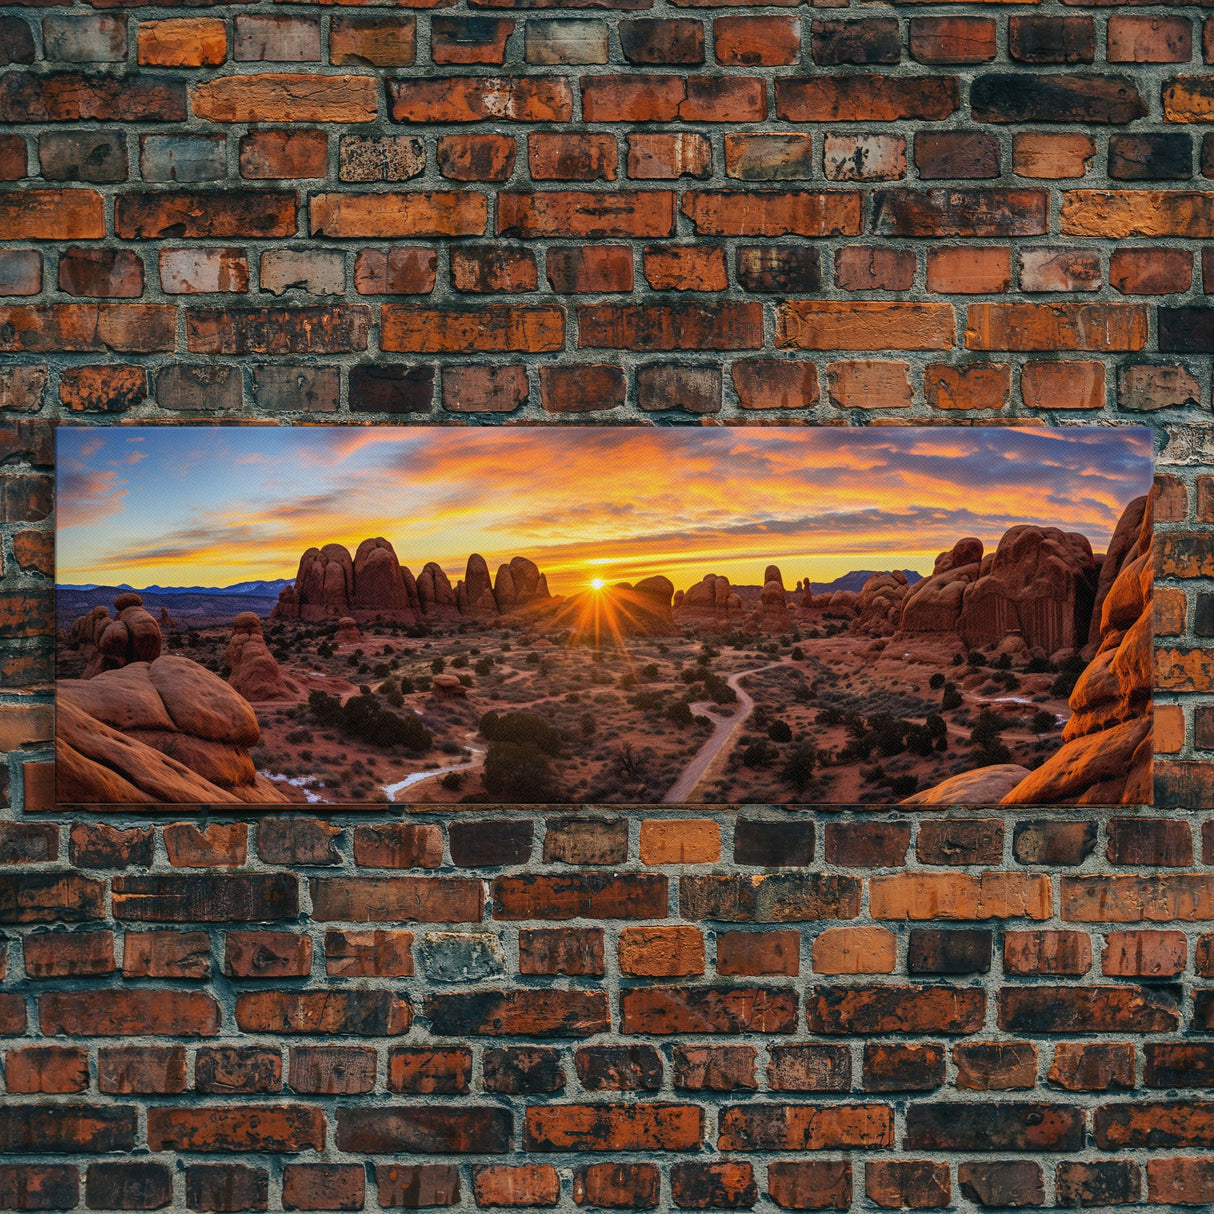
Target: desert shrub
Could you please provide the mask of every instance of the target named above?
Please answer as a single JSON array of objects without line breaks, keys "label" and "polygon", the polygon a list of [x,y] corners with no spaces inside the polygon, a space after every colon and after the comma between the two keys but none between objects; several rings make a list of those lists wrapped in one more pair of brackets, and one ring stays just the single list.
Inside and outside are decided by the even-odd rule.
[{"label": "desert shrub", "polygon": [[562,800],[561,795],[551,768],[549,756],[531,741],[520,743],[504,740],[493,740],[487,750],[482,777],[485,788],[493,797],[506,801],[529,802],[548,802]]},{"label": "desert shrub", "polygon": [[980,651],[970,651],[967,657],[967,662],[970,666],[977,667],[981,667],[987,665],[987,659]]},{"label": "desert shrub", "polygon": [[662,691],[654,690],[650,691],[638,691],[629,698],[629,703],[635,708],[641,711],[661,711],[664,707],[666,696]]},{"label": "desert shrub", "polygon": [[480,734],[491,742],[506,742],[521,746],[531,746],[543,753],[552,756],[561,754],[562,735],[553,725],[537,714],[525,711],[515,711],[500,714],[494,710],[483,715],[479,723]]},{"label": "desert shrub", "polygon": [[901,799],[911,795],[918,790],[919,780],[917,776],[908,774],[894,777],[889,784],[892,795],[896,798]]},{"label": "desert shrub", "polygon": [[941,711],[949,711],[960,707],[963,702],[963,698],[956,685],[950,682],[946,682],[943,691],[941,706]]},{"label": "desert shrub", "polygon": [[747,767],[754,768],[765,767],[774,761],[778,753],[773,745],[764,739],[746,747],[741,760]]},{"label": "desert shrub", "polygon": [[319,722],[323,724],[335,724],[340,722],[342,706],[338,698],[318,690],[310,692],[308,703],[309,709]]},{"label": "desert shrub", "polygon": [[441,674],[445,669],[445,661],[441,656],[437,656],[430,662],[430,669],[433,674]]},{"label": "desert shrub", "polygon": [[984,766],[1011,762],[1011,752],[1003,743],[1001,738],[1002,722],[996,714],[984,708],[975,720],[969,739],[977,766]]},{"label": "desert shrub", "polygon": [[946,680],[944,674],[940,672],[935,672],[929,680],[929,687],[934,690],[940,690],[944,685]]},{"label": "desert shrub", "polygon": [[449,772],[439,778],[439,783],[445,789],[451,791],[457,791],[462,787],[464,780],[464,774],[461,772]]},{"label": "desert shrub", "polygon": [[477,675],[482,677],[487,676],[491,673],[493,665],[493,658],[490,656],[484,656],[475,663],[474,670]]},{"label": "desert shrub", "polygon": [[1012,662],[1010,654],[1006,653],[1001,653],[995,660],[992,665],[995,670],[1002,671],[1007,671],[1011,669]]},{"label": "desert shrub", "polygon": [[952,661],[952,665],[959,666],[963,664],[965,660],[962,655],[958,653],[953,655]]},{"label": "desert shrub", "polygon": [[836,726],[844,723],[845,718],[843,710],[836,706],[828,706],[821,709],[816,715],[815,720],[816,724],[826,726]]},{"label": "desert shrub", "polygon": [[433,737],[418,715],[411,713],[403,715],[385,710],[373,695],[360,694],[349,699],[342,708],[342,725],[346,733],[381,747],[400,746],[408,750],[423,751],[430,747]]},{"label": "desert shrub", "polygon": [[1078,680],[1078,674],[1064,670],[1058,674],[1051,687],[1051,693],[1055,698],[1066,699],[1070,696]]},{"label": "desert shrub", "polygon": [[693,717],[690,706],[686,701],[681,700],[670,705],[665,714],[668,719],[677,726],[684,727],[692,723]]},{"label": "desert shrub", "polygon": [[640,671],[640,677],[646,681],[651,681],[655,680],[659,677],[660,671],[659,666],[655,663],[651,662],[642,667]]},{"label": "desert shrub", "polygon": [[579,719],[579,725],[583,738],[589,738],[595,734],[597,727],[597,721],[594,715],[589,712],[584,712]]},{"label": "desert shrub", "polygon": [[798,791],[802,790],[812,777],[819,755],[815,748],[808,744],[801,744],[789,756],[780,773],[781,780],[794,786]]},{"label": "desert shrub", "polygon": [[1056,718],[1054,713],[1042,709],[1034,713],[1030,722],[1030,727],[1034,733],[1039,734],[1051,731],[1056,727]]},{"label": "desert shrub", "polygon": [[780,743],[786,743],[792,741],[792,731],[790,726],[784,720],[774,720],[769,725],[767,730],[768,736],[772,741]]},{"label": "desert shrub", "polygon": [[296,744],[313,741],[313,735],[311,731],[305,728],[299,728],[288,732],[285,736],[285,740],[291,744]]},{"label": "desert shrub", "polygon": [[1054,665],[1048,658],[1038,656],[1031,658],[1024,668],[1026,673],[1054,673],[1056,669]]}]

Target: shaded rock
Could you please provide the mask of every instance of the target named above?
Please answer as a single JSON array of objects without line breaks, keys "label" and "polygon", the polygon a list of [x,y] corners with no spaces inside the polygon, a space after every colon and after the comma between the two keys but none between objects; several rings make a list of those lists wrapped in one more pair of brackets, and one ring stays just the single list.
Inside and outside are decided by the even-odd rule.
[{"label": "shaded rock", "polygon": [[985,559],[980,566],[980,576],[965,591],[957,627],[966,645],[973,648],[998,644],[1011,630],[1019,631],[1027,644],[1053,652],[1086,639],[1099,570],[1086,537],[1054,528],[1023,525],[1011,528],[1003,535],[987,573]]},{"label": "shaded rock", "polygon": [[417,579],[417,591],[423,614],[452,619],[459,617],[454,590],[446,574],[436,562],[429,562],[424,567]]},{"label": "shaded rock", "polygon": [[225,653],[224,662],[230,672],[228,682],[248,701],[293,700],[299,698],[298,690],[284,678],[277,662],[265,643],[260,618],[254,612],[243,612],[233,620],[233,630]]},{"label": "shaded rock", "polygon": [[334,636],[334,641],[339,644],[354,644],[362,641],[363,637],[356,620],[350,616],[339,619],[337,631]]},{"label": "shaded rock", "polygon": [[116,617],[112,620],[99,614],[105,608],[96,608],[84,619],[93,621],[91,625],[85,624],[82,633],[91,628],[94,639],[92,653],[85,668],[83,678],[91,678],[103,671],[119,669],[134,661],[151,662],[160,655],[162,644],[161,632],[157,620],[142,606],[142,598],[134,592],[124,592],[115,598]]},{"label": "shaded rock", "polygon": [[322,549],[310,548],[305,551],[301,559],[294,586],[299,619],[318,620],[331,615],[346,615],[350,611],[353,591],[354,573],[353,561],[347,549],[340,544],[326,544]]},{"label": "shaded rock", "polygon": [[432,694],[439,699],[451,699],[466,698],[467,690],[456,675],[443,673],[432,676],[431,684]]},{"label": "shaded rock", "polygon": [[764,584],[775,582],[783,592],[784,588],[782,574],[778,566],[773,564],[766,567],[764,575]]},{"label": "shaded rock", "polygon": [[881,636],[892,634],[900,625],[903,603],[909,589],[905,574],[898,571],[875,574],[867,580],[859,595],[857,603],[857,616],[851,627],[854,632],[868,635]]},{"label": "shaded rock", "polygon": [[1087,639],[1089,645],[1094,647],[1099,644],[1102,630],[1101,614],[1104,602],[1115,580],[1125,564],[1137,555],[1144,517],[1148,514],[1148,497],[1143,495],[1130,502],[1118,522],[1101,566],[1095,594],[1092,618]]},{"label": "shaded rock", "polygon": [[956,775],[929,789],[920,790],[899,803],[912,805],[995,805],[1031,773],[1024,766],[1009,763],[982,767]]}]

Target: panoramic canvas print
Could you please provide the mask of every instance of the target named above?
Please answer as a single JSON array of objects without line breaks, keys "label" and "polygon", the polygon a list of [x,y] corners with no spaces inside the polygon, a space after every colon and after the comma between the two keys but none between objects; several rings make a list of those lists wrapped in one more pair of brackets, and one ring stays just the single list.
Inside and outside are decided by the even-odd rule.
[{"label": "panoramic canvas print", "polygon": [[107,806],[198,804],[426,805],[439,803],[1114,804],[1151,802],[1151,435],[1139,428],[191,427],[58,428],[56,774],[59,803]]}]

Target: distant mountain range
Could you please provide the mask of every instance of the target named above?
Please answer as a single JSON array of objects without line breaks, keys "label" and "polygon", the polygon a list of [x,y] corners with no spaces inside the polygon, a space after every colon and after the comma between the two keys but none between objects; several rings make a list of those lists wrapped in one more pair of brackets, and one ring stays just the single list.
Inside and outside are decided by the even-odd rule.
[{"label": "distant mountain range", "polygon": [[124,583],[114,587],[108,587],[98,584],[57,585],[56,591],[76,591],[113,590],[117,593],[127,591],[134,591],[141,594],[177,595],[190,594],[201,594],[218,596],[269,597],[276,598],[282,589],[292,583],[293,579],[246,581],[225,587],[182,586],[170,587],[155,585],[140,588]]},{"label": "distant mountain range", "polygon": [[[825,593],[832,593],[836,591],[850,591],[859,592],[870,577],[875,573],[886,571],[864,570],[856,570],[848,573],[828,583],[811,582],[812,592],[816,594]],[[902,570],[909,584],[913,585],[922,579],[924,575],[912,570]]]}]

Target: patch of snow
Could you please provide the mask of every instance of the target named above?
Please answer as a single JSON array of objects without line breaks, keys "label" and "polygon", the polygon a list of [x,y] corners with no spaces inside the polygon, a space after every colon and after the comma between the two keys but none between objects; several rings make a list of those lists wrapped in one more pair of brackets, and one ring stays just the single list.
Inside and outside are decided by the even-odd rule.
[{"label": "patch of snow", "polygon": [[323,803],[323,797],[308,786],[315,778],[310,776],[288,777],[284,775],[262,772],[261,775],[268,780],[282,782],[294,787],[301,788],[306,798],[309,803]]}]

